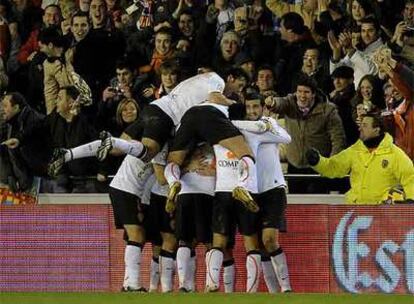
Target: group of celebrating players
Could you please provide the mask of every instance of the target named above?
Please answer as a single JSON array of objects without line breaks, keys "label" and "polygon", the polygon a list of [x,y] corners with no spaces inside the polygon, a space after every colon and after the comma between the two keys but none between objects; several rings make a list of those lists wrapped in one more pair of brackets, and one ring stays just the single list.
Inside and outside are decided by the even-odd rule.
[{"label": "group of celebrating players", "polygon": [[153,102],[145,108],[140,119],[125,130],[119,139],[103,131],[99,140],[72,149],[59,151],[49,166],[50,175],[56,175],[65,163],[78,158],[94,156],[103,161],[108,154],[115,155],[127,154],[112,181],[109,193],[114,213],[116,227],[125,230],[125,274],[122,290],[133,292],[148,291],[141,285],[140,276],[142,248],[146,242],[152,242],[153,254],[150,267],[150,282],[149,291],[156,291],[160,282],[162,292],[171,292],[173,288],[173,276],[176,268],[181,292],[195,291],[194,283],[195,263],[195,246],[200,243],[205,245],[206,280],[205,292],[219,291],[220,273],[223,266],[224,292],[232,292],[234,288],[234,261],[232,254],[236,230],[243,236],[246,253],[246,267],[247,273],[246,292],[257,292],[262,271],[269,292],[276,292],[279,284],[281,292],[291,291],[286,257],[278,241],[278,233],[287,230],[284,215],[286,204],[286,185],[281,168],[278,145],[291,142],[290,136],[273,118],[264,116],[264,99],[258,94],[253,92],[246,94],[244,105],[226,97],[240,93],[246,85],[247,77],[241,69],[231,69],[225,81],[213,71],[205,71],[180,83],[168,94]]}]

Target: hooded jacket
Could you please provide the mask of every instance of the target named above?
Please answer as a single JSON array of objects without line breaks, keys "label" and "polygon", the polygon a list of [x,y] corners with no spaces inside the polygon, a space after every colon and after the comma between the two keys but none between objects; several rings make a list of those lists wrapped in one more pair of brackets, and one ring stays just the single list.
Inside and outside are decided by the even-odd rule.
[{"label": "hooded jacket", "polygon": [[360,139],[353,145],[347,149],[330,158],[321,157],[319,163],[313,168],[322,175],[331,178],[345,177],[349,173],[351,188],[346,194],[346,203],[351,204],[376,205],[381,203],[386,200],[391,189],[399,185],[403,187],[407,199],[414,199],[414,167],[412,162],[404,152],[394,144],[391,136],[387,132],[384,138],[376,149],[371,152]]}]

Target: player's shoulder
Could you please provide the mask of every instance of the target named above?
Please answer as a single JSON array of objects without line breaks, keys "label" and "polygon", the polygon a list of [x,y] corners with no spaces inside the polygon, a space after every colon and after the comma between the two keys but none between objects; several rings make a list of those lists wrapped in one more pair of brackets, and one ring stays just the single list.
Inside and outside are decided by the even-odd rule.
[{"label": "player's shoulder", "polygon": [[208,73],[199,74],[200,78],[202,78],[216,81],[223,82],[224,82],[223,78],[215,72],[206,72]]}]

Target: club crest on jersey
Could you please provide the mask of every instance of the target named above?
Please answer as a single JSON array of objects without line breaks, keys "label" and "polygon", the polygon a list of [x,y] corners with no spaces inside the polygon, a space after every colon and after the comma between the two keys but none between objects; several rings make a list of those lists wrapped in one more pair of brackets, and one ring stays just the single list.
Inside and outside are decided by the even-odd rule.
[{"label": "club crest on jersey", "polygon": [[231,159],[236,159],[236,157],[233,152],[229,151],[226,153],[226,158],[230,160]]},{"label": "club crest on jersey", "polygon": [[382,168],[384,168],[384,169],[388,167],[389,161],[385,159],[383,160],[382,161]]}]

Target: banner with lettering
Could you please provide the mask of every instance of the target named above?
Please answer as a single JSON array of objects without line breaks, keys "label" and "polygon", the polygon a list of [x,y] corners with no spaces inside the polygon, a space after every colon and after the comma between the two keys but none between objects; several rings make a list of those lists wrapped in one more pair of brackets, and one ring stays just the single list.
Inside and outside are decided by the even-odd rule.
[{"label": "banner with lettering", "polygon": [[389,293],[414,293],[414,206],[410,205],[403,206],[386,206],[356,207],[334,206],[329,207],[329,230],[331,262],[331,292],[337,292],[342,291],[356,293],[374,292]]},{"label": "banner with lettering", "polygon": [[[403,205],[385,206],[342,206],[322,204],[305,205],[289,204],[287,210],[288,232],[280,235],[280,242],[287,257],[291,282],[294,292],[301,293],[397,293],[414,294],[414,206]],[[122,230],[115,230],[111,205],[82,205],[81,196],[77,205],[62,205],[57,196],[52,205],[10,206],[0,205],[0,269],[4,270],[0,276],[0,292],[7,291],[118,291],[124,279],[124,243]],[[233,252],[236,271],[235,291],[241,292],[246,290],[246,258],[242,237],[238,234]],[[196,251],[196,289],[203,292],[205,281],[205,248],[200,245]],[[148,287],[152,252],[150,244],[146,244],[142,253],[141,276],[143,286]],[[259,291],[264,292],[268,291],[261,276]]]}]

